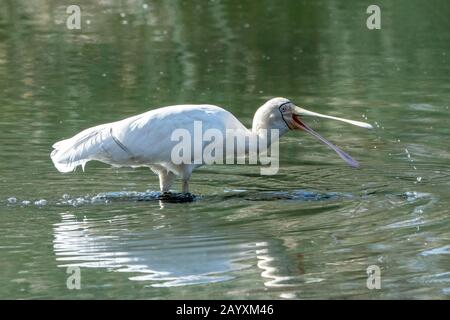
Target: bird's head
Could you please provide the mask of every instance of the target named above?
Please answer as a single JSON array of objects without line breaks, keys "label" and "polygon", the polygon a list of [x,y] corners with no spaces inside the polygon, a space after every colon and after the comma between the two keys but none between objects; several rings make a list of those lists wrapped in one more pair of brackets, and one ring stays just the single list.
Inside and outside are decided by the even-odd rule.
[{"label": "bird's head", "polygon": [[345,122],[357,126],[369,129],[373,127],[368,123],[330,116],[310,111],[295,105],[289,100],[285,98],[273,98],[267,102],[257,110],[253,122],[253,130],[257,132],[260,129],[280,129],[280,136],[289,130],[300,130],[305,131],[312,135],[319,140],[324,143],[332,149],[344,160],[351,166],[357,167],[359,163],[336,146],[324,138],[316,132],[305,123],[305,119],[314,117],[325,118]]}]

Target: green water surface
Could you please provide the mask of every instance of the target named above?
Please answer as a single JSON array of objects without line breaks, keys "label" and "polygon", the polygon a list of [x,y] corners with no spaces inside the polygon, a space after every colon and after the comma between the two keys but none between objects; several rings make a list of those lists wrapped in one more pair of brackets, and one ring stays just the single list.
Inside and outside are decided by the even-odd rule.
[{"label": "green water surface", "polygon": [[[0,0],[0,298],[46,298],[203,299],[418,298],[448,299],[450,295],[450,114],[450,1],[376,1],[381,8],[381,30],[367,30],[367,1],[220,1],[93,1],[81,0],[81,30],[66,29],[66,7],[73,2],[37,0]],[[275,176],[260,176],[258,166],[206,166],[192,175],[191,191],[200,197],[192,203],[167,203],[141,197],[159,189],[157,177],[147,169],[116,169],[100,163],[89,163],[84,171],[61,175],[50,161],[51,144],[94,125],[110,122],[162,106],[184,103],[207,103],[219,105],[234,113],[248,127],[255,111],[265,100],[281,95],[310,110],[372,123],[374,130],[370,131],[332,121],[311,121],[309,125],[361,162],[359,170],[348,167],[336,154],[303,132],[289,132],[280,142],[280,171]],[[381,290],[368,290],[366,268],[374,264],[381,269]],[[80,270],[80,290],[67,288],[69,266]]]}]

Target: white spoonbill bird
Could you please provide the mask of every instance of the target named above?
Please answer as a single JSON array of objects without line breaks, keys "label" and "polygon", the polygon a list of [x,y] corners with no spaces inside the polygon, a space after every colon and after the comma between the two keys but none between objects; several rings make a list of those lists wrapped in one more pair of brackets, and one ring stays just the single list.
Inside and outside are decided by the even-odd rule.
[{"label": "white spoonbill bird", "polygon": [[[54,143],[51,158],[56,168],[61,172],[71,172],[81,165],[84,171],[85,163],[91,160],[97,160],[115,166],[137,167],[142,166],[148,167],[159,176],[160,188],[162,192],[168,192],[176,177],[181,176],[183,183],[183,193],[189,193],[188,183],[193,170],[206,163],[202,160],[198,161],[192,157],[192,161],[178,162],[173,161],[172,150],[179,143],[172,138],[173,132],[178,129],[182,129],[195,136],[194,122],[201,122],[203,130],[213,129],[225,136],[226,130],[235,130],[248,137],[254,137],[261,138],[262,133],[274,129],[278,130],[278,137],[290,130],[302,130],[309,133],[327,145],[351,166],[357,167],[358,163],[343,151],[311,129],[303,120],[308,117],[318,117],[338,120],[368,129],[372,128],[371,124],[321,114],[303,109],[284,98],[273,98],[260,107],[254,115],[252,128],[248,129],[231,113],[217,106],[211,105],[177,105],[160,108],[116,122],[100,125],[87,129],[68,139]],[[200,155],[211,141],[202,141],[200,145],[201,149]],[[274,139],[269,139],[268,144],[272,143]],[[249,148],[247,143],[245,149]]]}]

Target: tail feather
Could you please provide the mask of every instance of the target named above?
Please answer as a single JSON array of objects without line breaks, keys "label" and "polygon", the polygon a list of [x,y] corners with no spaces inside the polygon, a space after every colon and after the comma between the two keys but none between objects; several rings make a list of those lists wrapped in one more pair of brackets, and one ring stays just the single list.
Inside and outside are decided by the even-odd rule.
[{"label": "tail feather", "polygon": [[56,168],[61,172],[71,172],[81,165],[83,170],[86,163],[91,160],[102,160],[108,158],[107,146],[111,137],[109,133],[110,127],[105,125],[100,125],[83,131],[71,138],[57,142],[53,146],[54,149],[51,153],[51,158]]}]

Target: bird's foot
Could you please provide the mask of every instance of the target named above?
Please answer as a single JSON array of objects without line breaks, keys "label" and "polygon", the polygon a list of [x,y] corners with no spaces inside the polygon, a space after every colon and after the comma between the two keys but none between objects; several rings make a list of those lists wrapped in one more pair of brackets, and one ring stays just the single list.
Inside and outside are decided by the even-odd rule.
[{"label": "bird's foot", "polygon": [[176,193],[168,192],[164,192],[160,194],[159,200],[160,200],[168,202],[179,203],[188,202],[192,202],[196,199],[195,195],[194,195],[190,193]]}]

